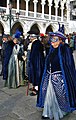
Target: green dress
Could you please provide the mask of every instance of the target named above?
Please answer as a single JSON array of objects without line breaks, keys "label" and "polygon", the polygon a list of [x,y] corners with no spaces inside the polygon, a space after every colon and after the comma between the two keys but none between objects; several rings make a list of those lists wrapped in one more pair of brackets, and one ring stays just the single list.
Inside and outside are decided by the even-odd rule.
[{"label": "green dress", "polygon": [[23,70],[23,61],[18,60],[18,53],[21,46],[18,45],[20,44],[16,44],[13,49],[13,51],[9,62],[8,69],[8,76],[6,84],[7,87],[12,88],[16,88],[23,84],[23,74],[22,76]]}]

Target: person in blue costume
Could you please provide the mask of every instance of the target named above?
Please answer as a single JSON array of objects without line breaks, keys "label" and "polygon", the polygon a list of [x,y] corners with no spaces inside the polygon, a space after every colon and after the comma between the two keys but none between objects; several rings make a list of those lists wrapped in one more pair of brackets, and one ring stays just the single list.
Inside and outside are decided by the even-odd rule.
[{"label": "person in blue costume", "polygon": [[37,107],[39,107],[43,108],[42,118],[44,119],[48,117],[48,118],[53,119],[54,117],[54,120],[60,120],[58,119],[65,117],[63,116],[75,110],[76,110],[76,74],[75,65],[72,53],[68,45],[64,42],[66,38],[61,32],[57,31],[58,32],[51,32],[49,33],[50,39],[49,38],[50,44],[50,50],[48,56],[46,57],[44,71],[41,82],[39,95],[37,101]]},{"label": "person in blue costume", "polygon": [[38,87],[41,82],[43,72],[44,66],[44,50],[43,45],[39,39],[38,36],[39,38],[39,33],[35,31],[30,31],[28,32],[30,35],[30,39],[32,44],[31,45],[31,50],[29,58],[29,78],[30,84],[31,82],[33,86],[33,90],[31,94],[30,93],[31,96],[36,95],[37,95],[38,89]]},{"label": "person in blue costume", "polygon": [[[11,54],[12,54],[12,52],[14,44],[10,35],[8,35],[5,35],[4,33],[3,38],[2,49],[3,63],[3,80],[7,80],[8,74],[8,66]],[[9,37],[9,36],[10,36],[10,40]]]}]

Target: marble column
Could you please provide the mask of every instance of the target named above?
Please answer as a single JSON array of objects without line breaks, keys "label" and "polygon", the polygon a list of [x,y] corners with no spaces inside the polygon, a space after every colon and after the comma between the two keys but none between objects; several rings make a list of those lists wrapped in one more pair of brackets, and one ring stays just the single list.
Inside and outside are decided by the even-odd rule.
[{"label": "marble column", "polygon": [[36,18],[37,10],[37,2],[39,1],[35,0],[33,1],[34,5],[34,18]]},{"label": "marble column", "polygon": [[49,4],[49,20],[51,20],[51,8],[52,4],[50,2]]},{"label": "marble column", "polygon": [[26,17],[28,17],[28,4],[29,0],[25,0],[26,2]]},{"label": "marble column", "polygon": [[44,9],[45,1],[42,1],[41,5],[42,3],[42,19],[44,19]]},{"label": "marble column", "polygon": [[18,12],[19,14],[19,0],[17,0],[17,7],[16,14]]},{"label": "marble column", "polygon": [[7,5],[6,14],[9,14],[9,5],[8,5],[10,1],[11,0],[7,0]]},{"label": "marble column", "polygon": [[55,8],[55,19],[57,22],[58,10],[58,5],[56,5]]},{"label": "marble column", "polygon": [[61,4],[61,20],[63,23],[63,16],[64,4]]},{"label": "marble column", "polygon": [[66,4],[67,10],[67,23],[70,19],[70,5],[68,4]]}]

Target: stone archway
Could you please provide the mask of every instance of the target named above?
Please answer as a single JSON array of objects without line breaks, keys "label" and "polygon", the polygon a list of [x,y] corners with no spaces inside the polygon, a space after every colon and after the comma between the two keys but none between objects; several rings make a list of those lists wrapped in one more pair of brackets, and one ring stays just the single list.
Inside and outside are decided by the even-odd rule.
[{"label": "stone archway", "polygon": [[35,25],[31,25],[33,26],[29,29],[35,31],[39,33],[40,33],[40,31],[37,24],[33,24]]},{"label": "stone archway", "polygon": [[49,32],[53,32],[53,29],[51,25],[49,25],[46,29],[46,34]]},{"label": "stone archway", "polygon": [[23,30],[22,26],[20,22],[16,22],[13,26],[11,31],[13,35],[14,33],[15,35],[16,30],[18,29],[22,34],[23,36]]}]

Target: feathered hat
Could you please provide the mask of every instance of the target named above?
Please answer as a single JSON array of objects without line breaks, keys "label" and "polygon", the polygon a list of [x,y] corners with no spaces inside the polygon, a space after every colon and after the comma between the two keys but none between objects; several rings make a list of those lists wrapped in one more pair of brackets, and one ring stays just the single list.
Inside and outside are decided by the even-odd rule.
[{"label": "feathered hat", "polygon": [[54,32],[49,32],[49,34],[52,38],[52,36],[56,36],[62,39],[63,41],[66,40],[66,36],[62,33],[58,31]]}]

